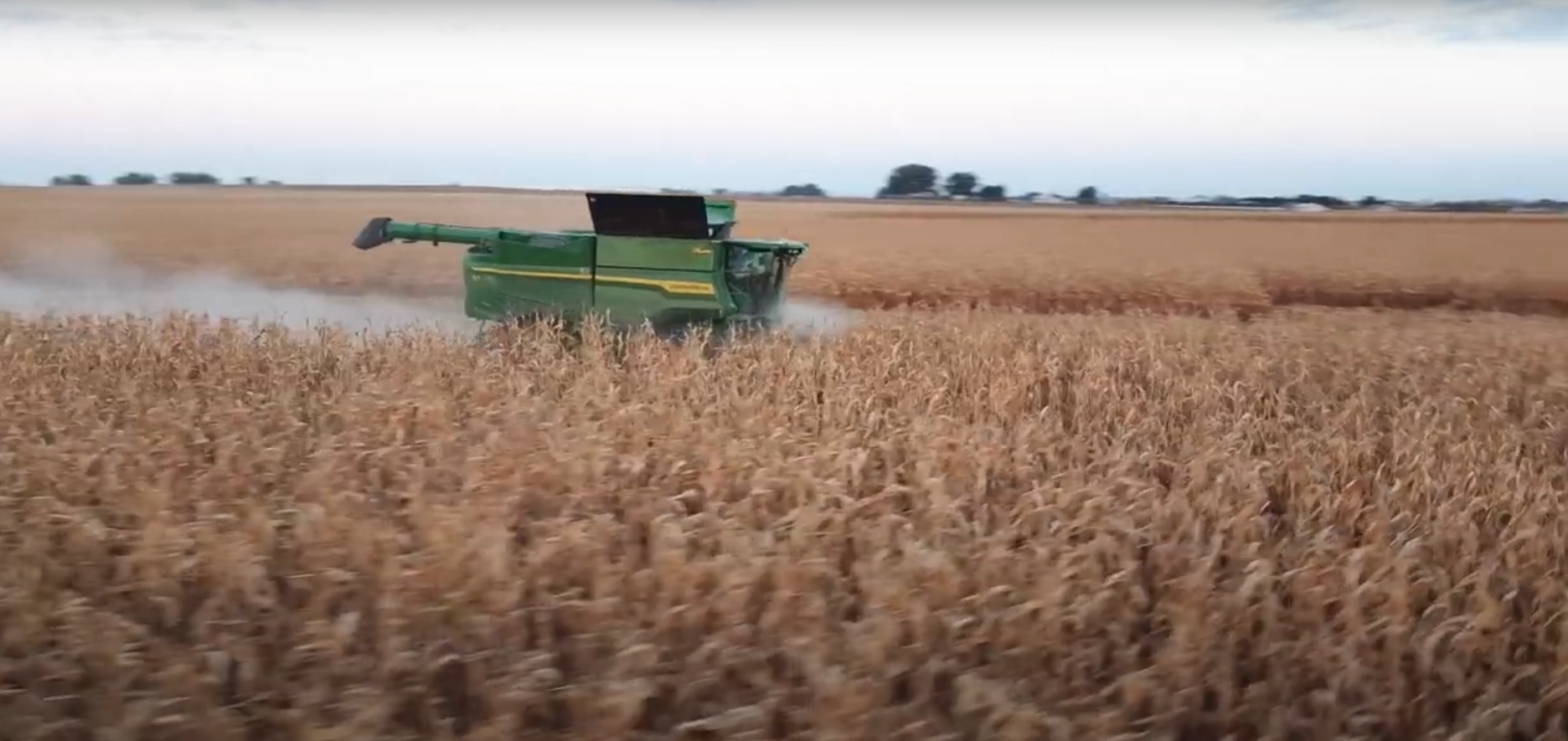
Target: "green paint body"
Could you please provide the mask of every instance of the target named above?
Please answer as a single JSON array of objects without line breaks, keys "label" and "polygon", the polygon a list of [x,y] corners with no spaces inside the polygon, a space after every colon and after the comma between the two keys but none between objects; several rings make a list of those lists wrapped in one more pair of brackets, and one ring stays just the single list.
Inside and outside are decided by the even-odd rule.
[{"label": "green paint body", "polygon": [[610,325],[625,326],[649,323],[661,331],[700,325],[722,327],[734,325],[768,326],[776,322],[790,268],[809,246],[797,241],[730,238],[735,219],[735,202],[696,196],[588,193],[595,229],[546,231],[394,221],[385,217],[373,218],[353,243],[364,251],[394,240],[469,246],[460,266],[465,288],[465,312],[471,318],[490,321],[557,318],[573,324],[591,314],[602,316]]}]

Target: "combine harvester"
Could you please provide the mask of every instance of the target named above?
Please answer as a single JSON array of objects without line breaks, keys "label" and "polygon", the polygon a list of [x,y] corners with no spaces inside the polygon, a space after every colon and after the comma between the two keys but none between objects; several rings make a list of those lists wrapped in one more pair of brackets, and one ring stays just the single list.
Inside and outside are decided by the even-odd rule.
[{"label": "combine harvester", "polygon": [[694,327],[708,327],[720,336],[739,330],[768,329],[779,323],[788,271],[809,246],[796,241],[731,238],[737,204],[732,200],[707,199],[701,196],[610,193],[586,194],[593,230],[540,231],[395,221],[387,217],[372,218],[352,244],[365,251],[395,240],[470,245],[462,263],[466,316],[477,320],[510,323],[556,319],[573,328],[590,316],[602,317],[611,328],[651,326],[660,337],[681,337]]}]

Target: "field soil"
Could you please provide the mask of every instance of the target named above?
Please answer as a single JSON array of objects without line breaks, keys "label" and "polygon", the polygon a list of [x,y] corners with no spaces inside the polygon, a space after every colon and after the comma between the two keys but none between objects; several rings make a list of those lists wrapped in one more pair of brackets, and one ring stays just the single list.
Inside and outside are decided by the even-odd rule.
[{"label": "field soil", "polygon": [[1565,739],[1568,725],[1568,322],[1550,315],[1568,290],[1567,222],[1542,218],[1183,214],[745,202],[742,233],[811,240],[797,290],[871,311],[833,334],[765,337],[718,353],[643,337],[564,337],[543,326],[462,336],[420,327],[373,333],[209,321],[176,309],[212,306],[239,320],[267,301],[333,316],[368,300],[446,312],[458,284],[458,249],[396,244],[362,254],[347,243],[370,216],[529,227],[585,225],[580,196],[158,189],[0,191],[0,289],[50,300],[59,316],[0,312],[0,739],[883,739]]}]

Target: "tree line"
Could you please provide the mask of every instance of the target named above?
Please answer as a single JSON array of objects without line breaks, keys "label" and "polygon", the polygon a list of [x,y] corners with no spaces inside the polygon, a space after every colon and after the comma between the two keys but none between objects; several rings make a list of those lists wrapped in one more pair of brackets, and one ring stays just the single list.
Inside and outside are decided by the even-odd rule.
[{"label": "tree line", "polygon": [[[974,172],[953,172],[938,186],[939,173],[934,167],[918,164],[907,164],[895,168],[877,194],[878,198],[911,197],[941,197],[1001,201],[1008,198],[1007,186],[1000,184],[984,184]],[[224,181],[208,172],[176,172],[163,177],[143,172],[127,172],[113,179],[112,184],[119,186],[138,186],[164,183],[172,185],[221,185]],[[815,183],[791,184],[774,193],[778,195],[791,197],[828,197],[827,191]],[[96,182],[85,174],[70,174],[53,177],[50,184],[54,186],[92,186]],[[1075,200],[1084,203],[1098,202],[1098,191],[1092,186],[1080,190]],[[256,177],[243,177],[237,183],[249,186],[261,184]],[[714,189],[715,194],[727,194],[726,189]],[[265,185],[281,185],[280,181],[272,180]],[[1029,193],[1027,197],[1038,197],[1039,193]],[[687,192],[671,189],[664,189],[668,192]]]},{"label": "tree line", "polygon": [[[1008,186],[998,183],[984,183],[977,173],[969,171],[950,172],[944,179],[936,168],[918,163],[910,163],[893,168],[876,194],[876,198],[943,198],[959,200],[1004,201],[1009,199]],[[824,197],[828,194],[815,184],[789,185],[776,194],[784,196]],[[1083,204],[1096,204],[1101,198],[1096,186],[1084,186],[1071,198],[1059,198]],[[1029,192],[1022,195],[1024,200],[1033,200],[1042,194],[1038,192]]]},{"label": "tree line", "polygon": [[[1004,201],[1009,199],[1008,186],[998,183],[984,183],[977,173],[970,171],[954,171],[943,178],[937,169],[926,164],[910,163],[894,167],[877,193],[877,198],[909,198],[916,197],[990,201]],[[1098,203],[1101,197],[1096,186],[1084,186],[1073,197],[1063,199],[1085,204]],[[1023,195],[1024,199],[1031,200],[1039,196],[1039,192],[1030,192]]]},{"label": "tree line", "polygon": [[[114,178],[112,184],[120,186],[130,186],[153,185],[164,183],[172,185],[219,185],[224,184],[221,179],[209,173],[201,172],[174,172],[162,178],[155,174],[142,172],[128,172]],[[54,176],[49,183],[53,186],[91,186],[96,183],[89,176],[81,174]],[[238,180],[239,184],[248,185],[262,184],[257,177],[245,177]],[[264,183],[272,186],[281,185],[280,181],[272,180]]]},{"label": "tree line", "polygon": [[[989,201],[1009,200],[1008,186],[998,183],[986,183],[973,171],[955,171],[943,176],[935,167],[910,162],[891,169],[875,197],[885,199],[924,198]],[[1309,205],[1331,210],[1375,208],[1396,205],[1375,196],[1352,200],[1331,196],[1304,194],[1296,196],[1210,197],[1194,199],[1159,197],[1119,199],[1121,203],[1131,206],[1207,206],[1275,208]],[[1448,201],[1424,204],[1401,204],[1405,209],[1468,212],[1498,212],[1521,209],[1551,211],[1568,211],[1568,203],[1550,198],[1526,203],[1500,200]],[[209,173],[181,171],[161,177],[147,172],[127,172],[113,179],[112,184],[120,186],[168,185],[223,185],[223,180]],[[789,197],[829,197],[828,192],[814,182],[789,185],[771,194]],[[1055,196],[1056,200],[1088,205],[1101,204],[1103,195],[1096,186],[1085,186],[1072,196]],[[86,174],[71,174],[53,177],[50,182],[55,186],[93,186],[95,182]],[[235,184],[249,186],[282,186],[278,180],[262,181],[255,177],[242,177]],[[1042,194],[1030,192],[1022,195],[1022,200],[1033,201]],[[713,195],[727,195],[727,189],[713,189]],[[664,189],[668,192],[686,193],[695,191]]]}]

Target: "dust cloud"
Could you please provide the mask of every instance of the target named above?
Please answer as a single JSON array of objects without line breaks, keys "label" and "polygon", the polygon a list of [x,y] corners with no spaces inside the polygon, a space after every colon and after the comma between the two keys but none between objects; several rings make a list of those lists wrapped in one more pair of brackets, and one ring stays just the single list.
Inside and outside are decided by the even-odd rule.
[{"label": "dust cloud", "polygon": [[334,295],[305,289],[272,287],[215,270],[156,275],[120,259],[99,244],[74,244],[55,249],[35,247],[12,254],[7,266],[0,267],[0,312],[30,317],[80,315],[155,317],[178,312],[214,320],[228,319],[275,324],[300,331],[330,325],[350,331],[385,331],[410,327],[460,331],[476,326],[461,313],[460,299],[425,301],[384,296]]},{"label": "dust cloud", "polygon": [[786,298],[779,310],[779,322],[782,328],[799,337],[810,336],[829,336],[839,334],[859,324],[861,320],[861,313],[848,308],[816,300],[793,297]]},{"label": "dust cloud", "polygon": [[[0,266],[0,312],[32,317],[78,315],[154,317],[177,313],[209,318],[274,323],[299,331],[329,325],[348,330],[381,332],[409,327],[458,332],[474,332],[481,324],[464,316],[459,298],[428,300],[372,295],[338,295],[298,288],[271,287],[222,271],[200,271],[158,275],[117,257],[112,250],[97,244],[72,243],[51,249],[35,248],[10,253],[9,265]],[[835,336],[861,323],[860,312],[818,300],[790,297],[780,309],[781,328],[797,337]]]}]

